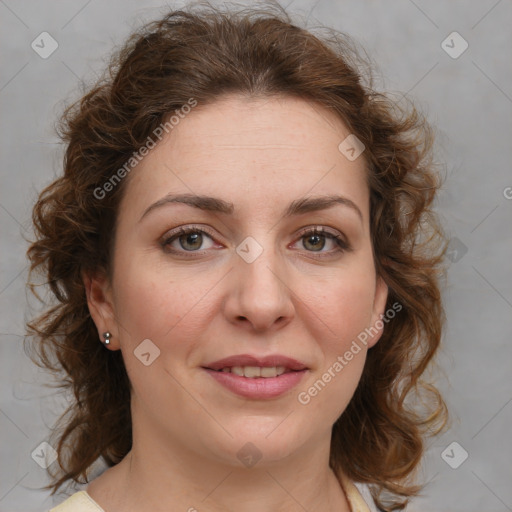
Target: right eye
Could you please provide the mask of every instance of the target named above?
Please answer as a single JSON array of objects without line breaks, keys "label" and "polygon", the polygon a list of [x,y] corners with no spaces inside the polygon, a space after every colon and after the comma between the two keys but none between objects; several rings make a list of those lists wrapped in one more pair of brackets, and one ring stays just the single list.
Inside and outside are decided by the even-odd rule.
[{"label": "right eye", "polygon": [[197,252],[212,248],[214,244],[213,235],[207,232],[204,228],[190,227],[181,227],[166,234],[161,242],[162,247],[167,251],[177,253]]}]

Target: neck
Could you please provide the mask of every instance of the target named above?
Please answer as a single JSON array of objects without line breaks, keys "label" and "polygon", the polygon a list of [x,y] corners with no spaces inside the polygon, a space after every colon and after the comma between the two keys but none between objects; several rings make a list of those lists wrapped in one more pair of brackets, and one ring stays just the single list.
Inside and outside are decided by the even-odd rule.
[{"label": "neck", "polygon": [[88,492],[107,512],[124,512],[139,511],[166,512],[170,509],[191,512],[236,510],[240,512],[259,512],[263,510],[274,512],[294,512],[298,510],[338,512],[351,512],[340,482],[328,464],[329,457],[330,431],[321,442],[315,440],[289,456],[274,462],[258,463],[250,468],[218,461],[215,457],[209,458],[201,451],[195,452],[164,435],[157,435],[154,431],[149,435],[141,435],[134,429],[133,448],[119,464],[110,469],[89,486]]}]

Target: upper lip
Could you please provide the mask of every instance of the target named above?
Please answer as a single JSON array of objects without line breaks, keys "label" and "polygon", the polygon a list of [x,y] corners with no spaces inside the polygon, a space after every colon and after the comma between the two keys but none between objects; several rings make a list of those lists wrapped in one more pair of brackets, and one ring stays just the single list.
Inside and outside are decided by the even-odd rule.
[{"label": "upper lip", "polygon": [[203,367],[214,370],[220,370],[227,367],[231,368],[237,366],[275,367],[280,366],[284,367],[289,370],[298,371],[307,369],[306,365],[295,359],[278,354],[261,357],[246,354],[230,356],[207,364]]}]

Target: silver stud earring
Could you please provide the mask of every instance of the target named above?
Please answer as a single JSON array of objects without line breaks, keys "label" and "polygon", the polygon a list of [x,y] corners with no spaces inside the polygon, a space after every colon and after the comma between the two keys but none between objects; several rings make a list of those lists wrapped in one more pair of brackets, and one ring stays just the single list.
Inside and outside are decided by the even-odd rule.
[{"label": "silver stud earring", "polygon": [[103,332],[104,344],[107,345],[110,343],[111,333],[109,332],[105,332],[104,334]]}]

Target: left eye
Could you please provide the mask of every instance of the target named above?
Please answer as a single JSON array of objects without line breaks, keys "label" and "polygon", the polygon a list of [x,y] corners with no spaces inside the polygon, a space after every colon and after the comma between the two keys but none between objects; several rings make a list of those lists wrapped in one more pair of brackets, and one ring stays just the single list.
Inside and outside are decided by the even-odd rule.
[{"label": "left eye", "polygon": [[[299,240],[302,240],[302,246],[310,252],[328,252],[346,250],[349,248],[348,244],[338,235],[328,232],[321,228],[315,228],[315,229],[303,232]],[[331,248],[325,251],[323,250],[330,242]]]}]

